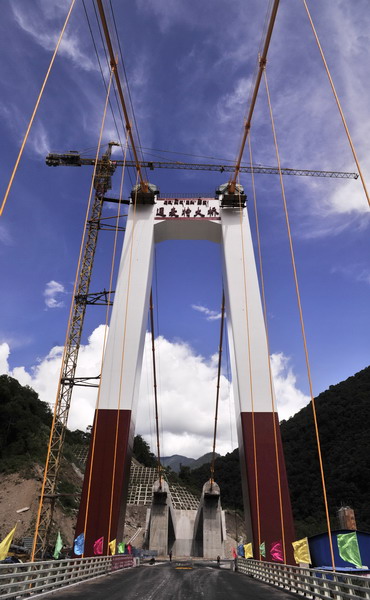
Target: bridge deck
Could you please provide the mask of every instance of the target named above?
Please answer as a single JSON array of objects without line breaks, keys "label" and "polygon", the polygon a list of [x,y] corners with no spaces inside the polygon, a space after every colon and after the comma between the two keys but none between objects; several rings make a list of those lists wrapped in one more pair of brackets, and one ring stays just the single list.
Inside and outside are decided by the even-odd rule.
[{"label": "bridge deck", "polygon": [[117,572],[107,576],[50,594],[50,598],[54,600],[107,600],[194,600],[200,598],[204,600],[224,600],[228,598],[234,600],[283,600],[292,597],[291,594],[278,590],[239,573],[233,573],[230,569],[218,568],[210,563],[195,563],[194,569],[177,569],[175,560],[172,564],[168,563],[140,567]]}]

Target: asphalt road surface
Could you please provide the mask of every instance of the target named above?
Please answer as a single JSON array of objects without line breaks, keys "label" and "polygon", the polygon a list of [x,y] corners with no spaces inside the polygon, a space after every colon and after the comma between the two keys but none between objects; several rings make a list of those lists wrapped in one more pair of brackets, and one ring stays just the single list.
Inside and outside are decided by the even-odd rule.
[{"label": "asphalt road surface", "polygon": [[122,570],[86,583],[82,583],[63,590],[54,592],[45,597],[55,600],[202,600],[285,600],[292,597],[291,594],[281,591],[240,573],[235,573],[228,569],[220,568],[210,563],[195,563],[193,569],[178,569],[174,560],[172,563],[157,564]]}]

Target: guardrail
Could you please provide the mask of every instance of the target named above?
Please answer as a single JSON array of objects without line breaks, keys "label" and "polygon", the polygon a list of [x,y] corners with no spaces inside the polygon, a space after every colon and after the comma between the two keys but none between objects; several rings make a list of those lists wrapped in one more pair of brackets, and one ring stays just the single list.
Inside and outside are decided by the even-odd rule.
[{"label": "guardrail", "polygon": [[0,565],[0,600],[7,599],[16,600],[64,587],[72,584],[102,576],[120,569],[134,566],[137,560],[133,556],[122,555],[114,556],[100,556],[84,558],[47,561],[27,563],[7,564]]},{"label": "guardrail", "polygon": [[246,574],[264,582],[308,598],[331,598],[335,600],[339,600],[353,598],[361,598],[370,599],[370,580],[364,576],[350,575],[338,572],[323,571],[318,569],[306,568],[267,562],[250,559],[237,558],[237,567],[239,572]]}]

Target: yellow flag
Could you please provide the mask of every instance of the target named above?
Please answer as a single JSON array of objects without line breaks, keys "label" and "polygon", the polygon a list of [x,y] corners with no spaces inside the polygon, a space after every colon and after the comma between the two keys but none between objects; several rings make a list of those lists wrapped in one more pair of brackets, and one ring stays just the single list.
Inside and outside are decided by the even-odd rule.
[{"label": "yellow flag", "polygon": [[294,558],[297,564],[302,563],[306,563],[311,564],[311,559],[308,541],[307,537],[306,537],[292,543],[294,551]]},{"label": "yellow flag", "polygon": [[109,543],[109,547],[112,555],[115,555],[116,553],[116,539],[115,539],[110,542]]},{"label": "yellow flag", "polygon": [[7,555],[14,535],[16,529],[16,525],[11,531],[4,539],[0,544],[0,560],[4,560],[5,559]]},{"label": "yellow flag", "polygon": [[244,554],[246,559],[249,558],[253,558],[252,542],[244,545]]}]

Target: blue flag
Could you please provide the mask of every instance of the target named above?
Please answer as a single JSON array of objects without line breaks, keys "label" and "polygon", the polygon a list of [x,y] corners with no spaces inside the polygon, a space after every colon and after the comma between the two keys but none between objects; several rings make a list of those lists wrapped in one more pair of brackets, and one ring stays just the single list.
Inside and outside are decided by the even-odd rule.
[{"label": "blue flag", "polygon": [[241,543],[239,546],[238,544],[237,550],[238,556],[240,556],[244,558],[244,547]]},{"label": "blue flag", "polygon": [[82,555],[84,552],[84,533],[81,533],[74,541],[74,554],[77,555]]}]

